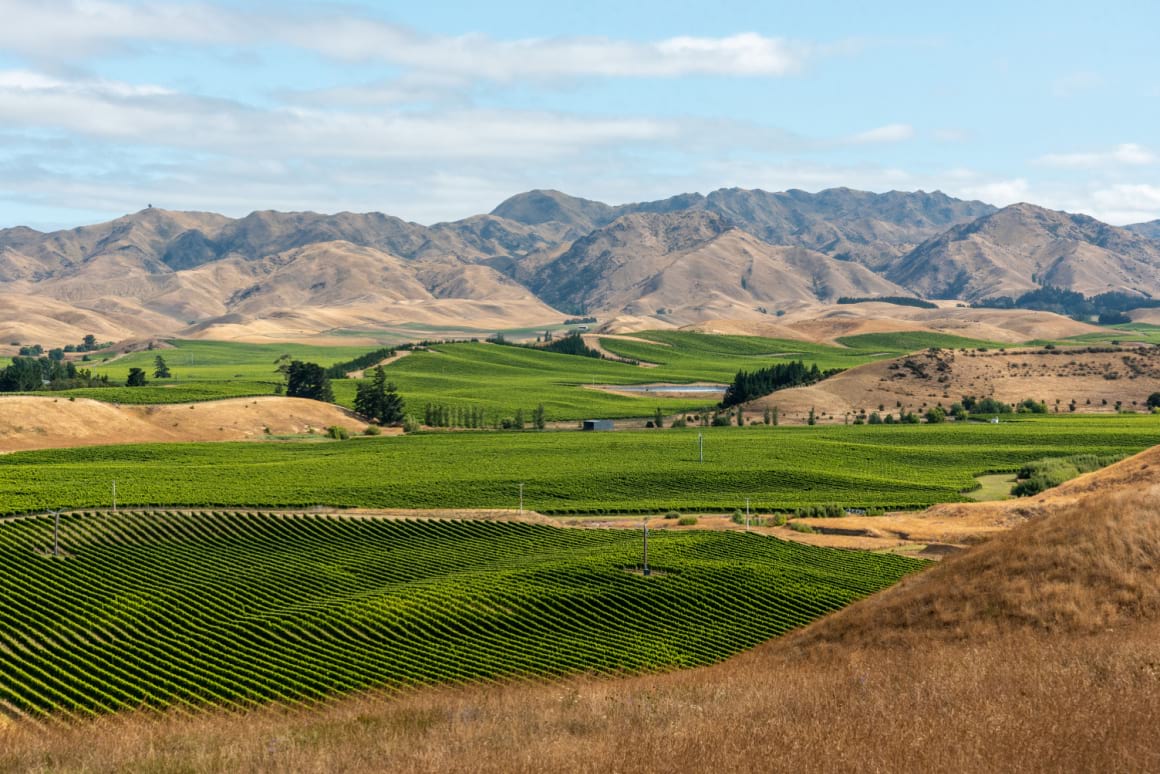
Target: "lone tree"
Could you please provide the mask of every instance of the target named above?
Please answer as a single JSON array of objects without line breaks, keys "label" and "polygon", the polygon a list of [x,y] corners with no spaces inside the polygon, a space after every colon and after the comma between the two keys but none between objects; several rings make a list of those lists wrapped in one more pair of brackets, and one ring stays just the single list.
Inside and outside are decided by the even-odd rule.
[{"label": "lone tree", "polygon": [[534,427],[538,430],[544,430],[546,427],[545,408],[541,402],[533,411],[532,420]]},{"label": "lone tree", "polygon": [[324,369],[318,364],[293,360],[287,368],[287,381],[286,394],[290,397],[299,397],[332,403],[334,398],[330,383]]},{"label": "lone tree", "polygon": [[135,367],[130,369],[125,386],[132,387],[144,386],[146,383],[146,373],[140,368]]},{"label": "lone tree", "polygon": [[383,367],[379,366],[374,371],[371,381],[361,381],[357,384],[354,406],[356,412],[383,425],[390,425],[402,422],[404,415],[404,401],[397,393],[395,384],[387,381]]},{"label": "lone tree", "polygon": [[160,354],[155,357],[154,364],[154,370],[153,377],[156,379],[166,379],[171,377],[171,373],[163,357]]}]

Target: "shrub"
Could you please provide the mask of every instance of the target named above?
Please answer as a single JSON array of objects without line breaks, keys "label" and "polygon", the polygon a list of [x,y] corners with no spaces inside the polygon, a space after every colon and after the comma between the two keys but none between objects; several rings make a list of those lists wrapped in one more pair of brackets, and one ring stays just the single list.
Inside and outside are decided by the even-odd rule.
[{"label": "shrub", "polygon": [[768,526],[781,527],[787,523],[787,517],[783,514],[774,514],[774,516],[766,522]]},{"label": "shrub", "polygon": [[673,520],[678,519],[682,516],[679,512],[675,511],[669,511],[664,515],[664,519],[669,520]]},{"label": "shrub", "polygon": [[791,530],[801,533],[812,534],[816,531],[810,525],[798,522],[790,522],[788,525]]},{"label": "shrub", "polygon": [[679,417],[670,424],[670,427],[675,428],[683,428],[687,427],[686,419],[682,417]]},{"label": "shrub", "polygon": [[677,522],[679,526],[695,526],[698,522],[698,517],[694,515],[684,515],[679,517]]},{"label": "shrub", "polygon": [[349,431],[344,427],[335,425],[327,428],[327,436],[336,440],[345,440],[349,439]]},{"label": "shrub", "polygon": [[379,427],[374,425],[368,425],[364,431],[364,435],[369,436],[377,436],[381,434],[381,431]]}]

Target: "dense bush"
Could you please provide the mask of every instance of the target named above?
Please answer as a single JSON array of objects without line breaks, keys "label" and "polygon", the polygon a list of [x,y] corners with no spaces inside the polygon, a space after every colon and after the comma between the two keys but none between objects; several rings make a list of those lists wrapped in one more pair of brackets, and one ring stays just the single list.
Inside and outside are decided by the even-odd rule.
[{"label": "dense bush", "polygon": [[1090,454],[1061,458],[1050,458],[1028,463],[1017,472],[1018,483],[1011,489],[1011,494],[1018,497],[1031,496],[1054,487],[1080,475],[1106,466],[1123,458],[1119,456],[1099,456]]}]

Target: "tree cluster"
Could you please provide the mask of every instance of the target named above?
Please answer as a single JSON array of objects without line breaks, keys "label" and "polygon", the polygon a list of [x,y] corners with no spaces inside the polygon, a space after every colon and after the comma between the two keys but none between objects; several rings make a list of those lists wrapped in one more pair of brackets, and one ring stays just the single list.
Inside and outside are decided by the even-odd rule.
[{"label": "tree cluster", "polygon": [[1097,316],[1102,324],[1119,324],[1131,321],[1124,312],[1139,308],[1160,308],[1160,300],[1133,294],[1113,291],[1086,298],[1078,292],[1050,286],[1046,286],[1023,294],[1017,298],[1005,296],[987,299],[971,304],[977,308],[1022,309],[1046,311],[1087,320]]},{"label": "tree cluster", "polygon": [[778,364],[751,372],[739,371],[726,391],[721,403],[721,407],[728,407],[744,403],[785,388],[809,385],[840,372],[840,368],[821,372],[816,363],[808,368],[801,360],[788,363]]},{"label": "tree cluster", "polygon": [[286,395],[290,397],[301,397],[330,403],[334,403],[334,397],[330,382],[324,369],[318,364],[293,360],[285,367],[286,381]]},{"label": "tree cluster", "polygon": [[354,408],[356,412],[383,425],[394,425],[402,422],[404,417],[404,402],[397,392],[395,384],[387,381],[385,370],[381,365],[374,369],[373,379],[360,381],[356,386],[356,394],[354,402]]},{"label": "tree cluster", "polygon": [[11,364],[0,371],[0,392],[30,392],[44,389],[51,390],[60,390],[81,387],[91,387],[110,386],[107,376],[94,377],[89,370],[77,368],[73,362],[63,362],[47,357],[34,358],[17,356]]}]

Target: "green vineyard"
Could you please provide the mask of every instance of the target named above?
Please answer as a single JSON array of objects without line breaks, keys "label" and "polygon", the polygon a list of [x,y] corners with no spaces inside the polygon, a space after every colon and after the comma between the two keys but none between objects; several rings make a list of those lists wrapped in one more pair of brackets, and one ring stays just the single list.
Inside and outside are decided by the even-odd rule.
[{"label": "green vineyard", "polygon": [[526,507],[546,514],[731,510],[750,500],[760,511],[787,510],[831,502],[855,507],[914,508],[961,499],[982,472],[1013,472],[1032,460],[1087,454],[1123,457],[1160,442],[1160,416],[1136,415],[1104,417],[1048,417],[993,424],[974,423],[910,426],[695,428],[612,432],[434,433],[333,442],[267,442],[130,445],[37,451],[0,455],[0,515],[37,512],[52,508],[103,508],[111,505],[111,482],[117,482],[118,502],[126,506],[299,509],[314,506],[389,508],[515,508],[522,483]]},{"label": "green vineyard", "polygon": [[883,588],[924,566],[919,560],[810,547],[740,532],[654,532],[649,543],[651,578],[633,571],[641,560],[641,533],[627,530],[565,529],[533,523],[342,518],[308,515],[203,512],[123,512],[116,515],[74,514],[61,517],[61,556],[52,556],[53,522],[47,517],[0,521],[0,709],[9,714],[47,718],[81,717],[131,709],[243,708],[264,703],[307,704],[345,693],[429,684],[547,677],[579,673],[630,674],[716,662]]}]

